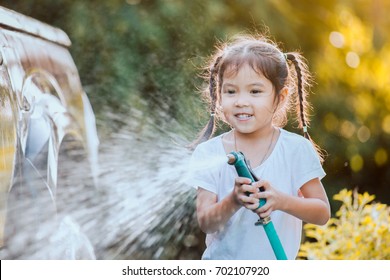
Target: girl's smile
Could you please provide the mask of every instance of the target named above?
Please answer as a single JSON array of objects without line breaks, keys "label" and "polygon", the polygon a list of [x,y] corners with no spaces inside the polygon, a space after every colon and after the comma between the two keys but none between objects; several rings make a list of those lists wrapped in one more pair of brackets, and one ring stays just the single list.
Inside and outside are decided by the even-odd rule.
[{"label": "girl's smile", "polygon": [[253,116],[252,114],[240,113],[234,115],[236,116],[234,117],[238,118],[239,121],[246,121],[252,118]]}]

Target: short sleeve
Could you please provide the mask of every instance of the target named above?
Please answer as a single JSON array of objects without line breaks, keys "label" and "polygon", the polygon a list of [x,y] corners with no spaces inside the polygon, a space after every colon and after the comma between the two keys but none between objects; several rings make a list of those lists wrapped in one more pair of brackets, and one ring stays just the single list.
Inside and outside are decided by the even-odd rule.
[{"label": "short sleeve", "polygon": [[294,190],[298,191],[304,184],[311,180],[315,178],[319,178],[321,180],[326,174],[321,165],[319,156],[310,141],[304,138],[302,142],[298,148],[293,160],[292,167],[292,176],[293,186]]},{"label": "short sleeve", "polygon": [[191,157],[189,165],[189,175],[186,181],[191,186],[195,188],[200,187],[214,193],[217,193],[217,180],[219,172],[219,168],[218,164],[213,164],[217,155],[215,155],[215,152],[206,145],[202,143],[195,149]]}]

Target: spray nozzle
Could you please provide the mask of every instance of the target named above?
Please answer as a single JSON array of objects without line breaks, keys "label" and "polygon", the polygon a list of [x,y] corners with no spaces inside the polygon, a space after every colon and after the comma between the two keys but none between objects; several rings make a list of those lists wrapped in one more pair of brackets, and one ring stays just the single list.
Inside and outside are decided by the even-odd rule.
[{"label": "spray nozzle", "polygon": [[239,176],[248,178],[252,180],[252,182],[257,181],[259,181],[258,180],[251,169],[249,164],[244,155],[242,152],[237,152],[233,151],[227,155],[228,160],[228,164],[233,165],[234,165],[237,171]]},{"label": "spray nozzle", "polygon": [[236,163],[237,159],[236,155],[235,157],[235,152],[231,152],[233,153],[229,153],[227,156],[228,160],[227,163],[230,165],[234,165]]},{"label": "spray nozzle", "polygon": [[243,153],[242,152],[238,152],[234,151],[227,155],[228,159],[228,164],[232,165],[241,164],[246,164],[247,166],[247,161]]}]

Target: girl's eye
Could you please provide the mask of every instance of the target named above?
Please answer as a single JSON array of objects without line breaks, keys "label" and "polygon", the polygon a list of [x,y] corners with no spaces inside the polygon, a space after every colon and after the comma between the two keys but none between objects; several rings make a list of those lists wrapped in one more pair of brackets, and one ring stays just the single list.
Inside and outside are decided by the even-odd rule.
[{"label": "girl's eye", "polygon": [[255,89],[250,92],[253,94],[260,94],[263,92],[260,90],[255,90]]},{"label": "girl's eye", "polygon": [[227,94],[234,94],[237,92],[233,89],[229,89],[225,91]]}]

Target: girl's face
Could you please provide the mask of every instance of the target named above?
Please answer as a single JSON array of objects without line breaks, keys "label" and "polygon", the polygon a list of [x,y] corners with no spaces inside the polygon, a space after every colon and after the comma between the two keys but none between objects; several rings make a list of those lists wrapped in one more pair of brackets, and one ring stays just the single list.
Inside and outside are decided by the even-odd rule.
[{"label": "girl's face", "polygon": [[221,92],[221,104],[224,116],[226,120],[238,133],[251,134],[261,133],[271,127],[274,113],[277,107],[277,100],[275,97],[274,88],[270,80],[254,71],[248,64],[244,64],[238,71],[236,75],[232,75],[224,74]]}]

